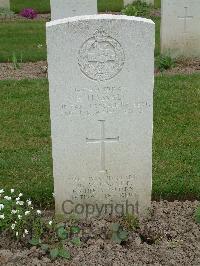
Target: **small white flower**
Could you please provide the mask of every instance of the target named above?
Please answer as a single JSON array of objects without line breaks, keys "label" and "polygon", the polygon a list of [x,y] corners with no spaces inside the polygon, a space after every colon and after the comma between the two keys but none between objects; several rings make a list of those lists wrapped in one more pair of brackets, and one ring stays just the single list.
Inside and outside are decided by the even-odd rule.
[{"label": "small white flower", "polygon": [[20,233],[16,232],[16,236],[20,235],[18,234]]},{"label": "small white flower", "polygon": [[36,213],[40,215],[41,213],[41,211],[40,210],[35,211],[38,212]]},{"label": "small white flower", "polygon": [[12,224],[11,227],[13,231],[15,227],[15,224]]},{"label": "small white flower", "polygon": [[16,201],[20,201],[20,198],[18,197],[17,196]]},{"label": "small white flower", "polygon": [[25,236],[25,234],[23,234],[23,239]]},{"label": "small white flower", "polygon": [[24,195],[21,193],[17,196],[22,197]]},{"label": "small white flower", "polygon": [[0,214],[0,219],[5,219],[5,215],[3,213],[1,216]]},{"label": "small white flower", "polygon": [[21,219],[23,217],[20,215],[18,215],[18,219]]},{"label": "small white flower", "polygon": [[49,225],[52,225],[52,221],[49,221]]},{"label": "small white flower", "polygon": [[17,210],[12,210],[11,212],[12,214],[16,214],[17,212]]},{"label": "small white flower", "polygon": [[29,207],[32,203],[30,200],[27,200],[27,204]]},{"label": "small white flower", "polygon": [[4,205],[2,204],[0,204],[0,210],[4,209]]},{"label": "small white flower", "polygon": [[0,189],[0,194],[4,193],[4,190],[2,189]]},{"label": "small white flower", "polygon": [[4,196],[4,199],[9,200],[7,201],[11,200],[11,197],[8,196]]},{"label": "small white flower", "polygon": [[26,228],[24,231],[25,234],[28,234],[29,232]]},{"label": "small white flower", "polygon": [[14,189],[11,189],[11,193],[14,193]]},{"label": "small white flower", "polygon": [[22,205],[21,206],[25,203],[22,201],[17,202],[20,204],[18,205]]},{"label": "small white flower", "polygon": [[52,193],[52,194],[55,199],[55,193],[56,192]]},{"label": "small white flower", "polygon": [[25,211],[25,216],[31,213],[30,212],[30,211]]}]

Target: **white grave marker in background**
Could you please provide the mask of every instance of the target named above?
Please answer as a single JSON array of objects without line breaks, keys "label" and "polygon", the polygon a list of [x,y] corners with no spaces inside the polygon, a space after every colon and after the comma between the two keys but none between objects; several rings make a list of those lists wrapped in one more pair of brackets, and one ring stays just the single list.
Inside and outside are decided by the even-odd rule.
[{"label": "white grave marker in background", "polygon": [[0,8],[5,8],[10,9],[10,0],[0,0]]},{"label": "white grave marker in background", "polygon": [[[150,205],[151,199],[152,167],[152,141],[154,65],[154,24],[151,20],[133,17],[109,15],[94,15],[90,16],[75,17],[47,23],[48,69],[50,92],[51,123],[56,211],[86,215],[90,214],[101,215],[112,213],[111,206],[114,213],[125,212],[133,212],[143,214]],[[108,212],[106,204],[111,204]]]},{"label": "white grave marker in background", "polygon": [[51,6],[51,20],[61,19],[74,16],[86,15],[90,15],[97,14],[97,0],[50,0]]},{"label": "white grave marker in background", "polygon": [[173,57],[183,56],[188,57],[200,57],[200,0],[162,0],[161,29],[161,52],[169,54]]}]

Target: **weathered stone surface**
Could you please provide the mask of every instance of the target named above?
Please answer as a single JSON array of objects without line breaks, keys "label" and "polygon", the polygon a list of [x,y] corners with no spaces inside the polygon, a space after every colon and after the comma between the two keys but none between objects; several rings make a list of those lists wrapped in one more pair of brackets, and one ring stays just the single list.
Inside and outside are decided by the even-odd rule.
[{"label": "weathered stone surface", "polygon": [[0,0],[0,8],[5,8],[10,9],[10,0]]},{"label": "weathered stone surface", "polygon": [[83,215],[87,215],[88,211],[97,215],[106,213],[106,206],[111,213],[111,207],[104,204],[113,204],[114,211],[120,213],[125,212],[127,207],[129,212],[133,211],[140,214],[144,214],[146,209],[150,206],[151,197],[152,163],[152,134],[153,112],[154,40],[154,23],[150,20],[135,17],[108,15],[95,15],[70,18],[47,23],[48,69],[50,92],[51,125],[52,135],[53,158],[56,208],[56,212],[75,213],[79,212]]},{"label": "weathered stone surface", "polygon": [[162,13],[161,15],[162,19],[161,26],[161,52],[169,54],[173,57],[183,56],[186,57],[200,57],[200,0],[163,0],[162,3]]},{"label": "weathered stone surface", "polygon": [[97,0],[51,0],[51,18],[52,20],[61,19],[69,17],[84,15],[92,15],[97,14]]}]

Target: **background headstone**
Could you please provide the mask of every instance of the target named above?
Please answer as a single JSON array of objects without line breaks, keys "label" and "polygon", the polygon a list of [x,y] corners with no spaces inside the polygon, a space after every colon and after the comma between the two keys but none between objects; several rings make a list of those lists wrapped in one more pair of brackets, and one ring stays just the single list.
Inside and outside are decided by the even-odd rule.
[{"label": "background headstone", "polygon": [[0,0],[0,8],[5,8],[10,9],[10,0]]},{"label": "background headstone", "polygon": [[61,19],[69,17],[84,15],[90,15],[97,14],[97,0],[50,0],[51,6],[51,20]]},{"label": "background headstone", "polygon": [[[135,1],[133,0],[124,0],[124,6],[129,5],[127,4],[131,4]],[[154,4],[154,0],[142,0],[142,2],[146,2],[148,4],[152,4],[153,5]]]},{"label": "background headstone", "polygon": [[161,52],[169,54],[173,57],[183,56],[188,57],[200,57],[200,0],[163,0],[161,8],[162,9],[161,20]]},{"label": "background headstone", "polygon": [[154,59],[154,24],[151,20],[133,17],[110,15],[95,15],[91,16],[76,17],[47,23],[48,71],[50,91],[50,104],[54,175],[56,211],[62,213],[62,203],[67,200],[71,202],[67,208],[73,207],[76,213],[75,206],[88,206],[85,204],[98,204],[100,209],[105,204],[122,204],[124,209],[129,204],[133,205],[130,210],[143,215],[146,209],[150,206],[151,198],[152,170],[152,146]]}]

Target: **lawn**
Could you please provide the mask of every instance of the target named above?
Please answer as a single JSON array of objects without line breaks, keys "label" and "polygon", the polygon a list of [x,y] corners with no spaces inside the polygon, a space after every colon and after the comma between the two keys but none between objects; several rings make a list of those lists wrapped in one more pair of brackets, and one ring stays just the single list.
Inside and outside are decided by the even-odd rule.
[{"label": "lawn", "polygon": [[[11,8],[14,12],[18,13],[24,8],[30,7],[35,9],[40,13],[50,13],[50,1],[48,0],[11,0]],[[100,12],[111,11],[120,12],[123,7],[123,0],[99,0],[97,1],[98,5],[98,11]],[[160,8],[160,1],[162,0],[155,0],[155,6],[156,8]]]},{"label": "lawn", "polygon": [[98,0],[98,11],[100,12],[111,11],[116,12],[120,12],[122,10],[123,6],[123,0]]},{"label": "lawn", "polygon": [[11,11],[12,9],[15,13],[19,13],[23,8],[31,8],[35,9],[40,13],[50,13],[50,0],[10,0],[11,6]]},{"label": "lawn", "polygon": [[0,62],[8,62],[12,60],[13,52],[20,61],[22,56],[22,62],[28,61],[46,60],[46,47],[45,26],[45,22],[37,21],[24,21],[26,22],[18,21],[9,22],[0,22],[0,52],[1,50],[0,57]]},{"label": "lawn", "polygon": [[[11,0],[11,8],[14,12],[18,13],[24,8],[26,8],[30,7],[35,9],[40,13],[50,13],[50,1],[48,0]],[[119,11],[122,9],[123,5],[123,0],[98,0],[98,8],[99,12],[108,11]]]},{"label": "lawn", "polygon": [[[31,197],[35,203],[42,204],[44,208],[52,203],[53,182],[52,169],[50,132],[48,90],[48,84],[47,80],[25,80],[23,81],[1,81],[0,84],[0,128],[1,132],[0,139],[0,187],[17,188],[24,193],[26,197]],[[193,75],[189,76],[164,76],[156,78],[154,97],[154,135],[153,158],[153,193],[154,199],[158,199],[162,198],[169,199],[200,198],[200,173],[199,164],[200,150],[198,138],[199,128],[198,96],[200,88],[200,75]]]},{"label": "lawn", "polygon": [[[46,43],[45,22],[39,21],[28,21],[24,22],[20,21],[13,21],[9,22],[0,22],[0,51],[1,49],[0,58],[0,62],[11,62],[12,60],[13,52],[20,61],[22,56],[22,62],[32,61],[30,62],[41,60],[46,60]],[[159,55],[160,51],[160,18],[153,17],[153,19],[156,24],[156,45],[155,56]]]}]

